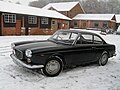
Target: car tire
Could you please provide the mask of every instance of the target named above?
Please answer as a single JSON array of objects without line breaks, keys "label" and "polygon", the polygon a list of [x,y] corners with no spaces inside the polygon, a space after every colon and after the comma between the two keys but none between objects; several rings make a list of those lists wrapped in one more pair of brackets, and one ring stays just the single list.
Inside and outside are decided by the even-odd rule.
[{"label": "car tire", "polygon": [[105,51],[104,51],[101,56],[98,62],[99,65],[102,66],[106,65],[108,61],[108,53]]},{"label": "car tire", "polygon": [[49,77],[53,77],[59,75],[60,73],[63,69],[63,64],[62,59],[61,59],[58,57],[53,57],[49,59],[48,60],[45,65],[44,68],[41,69],[43,74]]}]

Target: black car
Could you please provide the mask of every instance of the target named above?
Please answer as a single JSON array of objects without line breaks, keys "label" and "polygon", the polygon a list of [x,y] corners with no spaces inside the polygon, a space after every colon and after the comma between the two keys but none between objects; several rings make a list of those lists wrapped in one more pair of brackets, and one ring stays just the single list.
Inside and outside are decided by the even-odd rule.
[{"label": "black car", "polygon": [[40,69],[46,76],[50,76],[51,77],[59,75],[59,74],[63,69],[66,66],[78,65],[83,64],[94,62],[97,62],[99,65],[104,66],[108,62],[108,58],[113,57],[115,54],[115,45],[112,45],[107,43],[98,35],[94,33],[82,31],[74,30],[58,30],[55,34],[48,39],[43,41],[30,41],[18,42],[11,44],[12,48],[13,48],[13,52],[11,55],[11,57],[16,64],[30,69]]}]

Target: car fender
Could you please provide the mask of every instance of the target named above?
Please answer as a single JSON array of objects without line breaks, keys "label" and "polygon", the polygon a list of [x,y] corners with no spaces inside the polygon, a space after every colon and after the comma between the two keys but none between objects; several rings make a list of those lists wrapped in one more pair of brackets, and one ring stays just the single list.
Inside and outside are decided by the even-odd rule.
[{"label": "car fender", "polygon": [[51,55],[50,55],[47,60],[49,60],[49,59],[54,57],[59,59],[63,62],[64,66],[66,64],[64,55],[63,55],[59,53],[55,53]]}]

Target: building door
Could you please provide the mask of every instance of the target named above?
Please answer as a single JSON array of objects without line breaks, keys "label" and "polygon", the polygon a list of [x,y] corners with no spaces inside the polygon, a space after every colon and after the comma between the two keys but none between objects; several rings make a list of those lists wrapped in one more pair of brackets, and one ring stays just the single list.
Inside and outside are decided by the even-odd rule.
[{"label": "building door", "polygon": [[0,15],[0,35],[2,35],[2,31],[1,20],[1,13]]},{"label": "building door", "polygon": [[62,24],[60,23],[58,23],[58,29],[62,29]]},{"label": "building door", "polygon": [[28,35],[28,16],[25,16],[24,19],[25,31],[25,35]]},{"label": "building door", "polygon": [[17,20],[16,23],[16,35],[20,35],[21,31],[21,20]]},{"label": "building door", "polygon": [[86,21],[82,21],[81,24],[83,25],[80,27],[84,29],[88,27],[86,27],[87,25]]}]

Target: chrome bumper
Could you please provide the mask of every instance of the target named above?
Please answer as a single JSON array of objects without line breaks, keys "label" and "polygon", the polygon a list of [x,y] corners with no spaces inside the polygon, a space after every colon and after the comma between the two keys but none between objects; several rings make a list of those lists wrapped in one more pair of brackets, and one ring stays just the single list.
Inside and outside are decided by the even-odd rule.
[{"label": "chrome bumper", "polygon": [[25,67],[30,69],[34,69],[43,68],[45,66],[43,65],[30,65],[26,64],[18,59],[16,58],[14,54],[12,54],[10,55],[13,60],[13,62],[20,66]]},{"label": "chrome bumper", "polygon": [[114,53],[113,56],[116,56],[118,54]]}]

